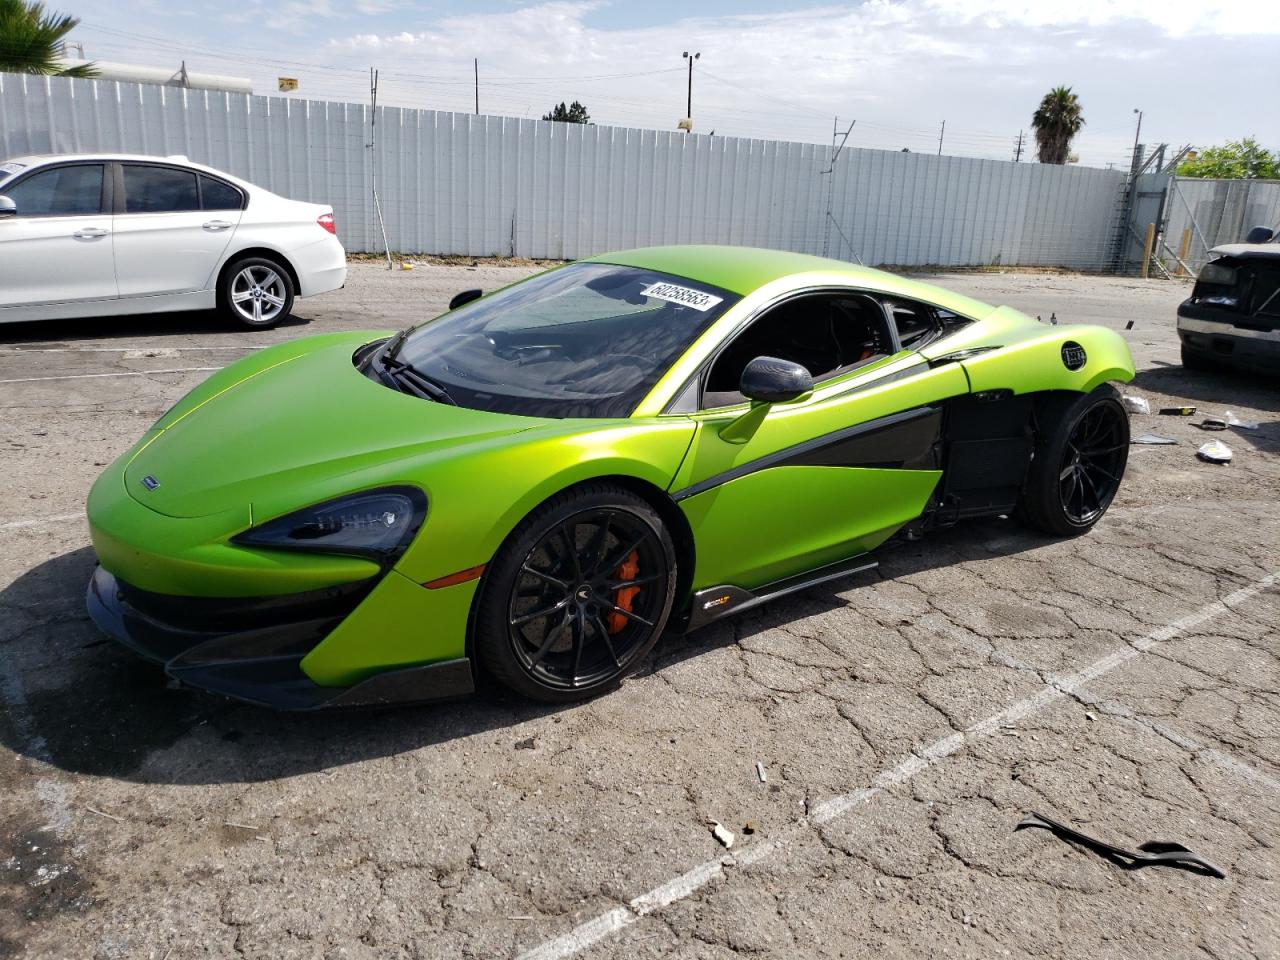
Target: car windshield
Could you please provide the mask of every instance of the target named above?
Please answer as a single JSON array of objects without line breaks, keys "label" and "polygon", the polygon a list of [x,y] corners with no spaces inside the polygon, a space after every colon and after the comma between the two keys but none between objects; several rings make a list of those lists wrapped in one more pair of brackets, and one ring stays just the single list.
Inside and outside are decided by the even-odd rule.
[{"label": "car windshield", "polygon": [[725,290],[649,270],[609,264],[578,263],[547,272],[454,310],[410,332],[396,356],[445,389],[456,404],[469,408],[540,417],[627,417],[660,377],[708,326],[739,298]]}]

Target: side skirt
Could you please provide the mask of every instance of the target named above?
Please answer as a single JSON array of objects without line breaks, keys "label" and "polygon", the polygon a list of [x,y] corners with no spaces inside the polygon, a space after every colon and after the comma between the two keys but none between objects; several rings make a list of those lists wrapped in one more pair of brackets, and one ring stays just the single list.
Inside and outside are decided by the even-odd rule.
[{"label": "side skirt", "polygon": [[826,582],[842,578],[878,567],[878,561],[870,559],[870,554],[861,554],[852,558],[823,566],[807,572],[767,584],[752,591],[731,585],[723,585],[706,588],[695,593],[681,632],[689,632],[719,619],[751,609],[783,596]]}]

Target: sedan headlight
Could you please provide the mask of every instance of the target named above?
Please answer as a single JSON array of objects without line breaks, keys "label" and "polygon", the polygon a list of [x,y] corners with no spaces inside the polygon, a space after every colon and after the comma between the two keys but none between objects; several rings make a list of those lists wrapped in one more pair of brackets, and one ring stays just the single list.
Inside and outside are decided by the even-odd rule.
[{"label": "sedan headlight", "polygon": [[414,487],[396,486],[361,492],[311,506],[256,526],[232,538],[233,543],[249,546],[363,556],[387,564],[400,556],[419,530],[425,517],[427,502],[422,491]]}]

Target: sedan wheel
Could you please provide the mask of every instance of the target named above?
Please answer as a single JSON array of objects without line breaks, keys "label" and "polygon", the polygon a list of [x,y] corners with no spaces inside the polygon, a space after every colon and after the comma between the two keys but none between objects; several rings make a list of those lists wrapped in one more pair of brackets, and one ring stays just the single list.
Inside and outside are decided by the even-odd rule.
[{"label": "sedan wheel", "polygon": [[243,325],[253,328],[266,328],[274,326],[290,313],[294,297],[290,280],[283,269],[271,261],[260,258],[250,258],[233,264],[225,274],[219,297],[224,309]]}]

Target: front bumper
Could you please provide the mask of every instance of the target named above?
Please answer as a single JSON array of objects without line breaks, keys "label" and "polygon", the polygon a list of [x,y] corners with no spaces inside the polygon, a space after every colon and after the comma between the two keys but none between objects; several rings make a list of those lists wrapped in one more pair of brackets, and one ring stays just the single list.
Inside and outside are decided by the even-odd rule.
[{"label": "front bumper", "polygon": [[465,658],[388,669],[346,686],[320,686],[302,670],[302,660],[329,636],[372,590],[372,583],[361,583],[298,595],[232,599],[171,597],[140,590],[122,582],[99,565],[86,591],[88,612],[100,629],[139,655],[163,665],[166,673],[181,683],[258,705],[293,711],[335,707],[367,707],[445,699],[468,695],[475,689],[470,662]]},{"label": "front bumper", "polygon": [[1237,322],[1248,322],[1249,318],[1226,311],[1184,304],[1178,311],[1177,331],[1183,348],[1214,362],[1243,369],[1266,373],[1280,372],[1280,330],[1240,326]]}]

